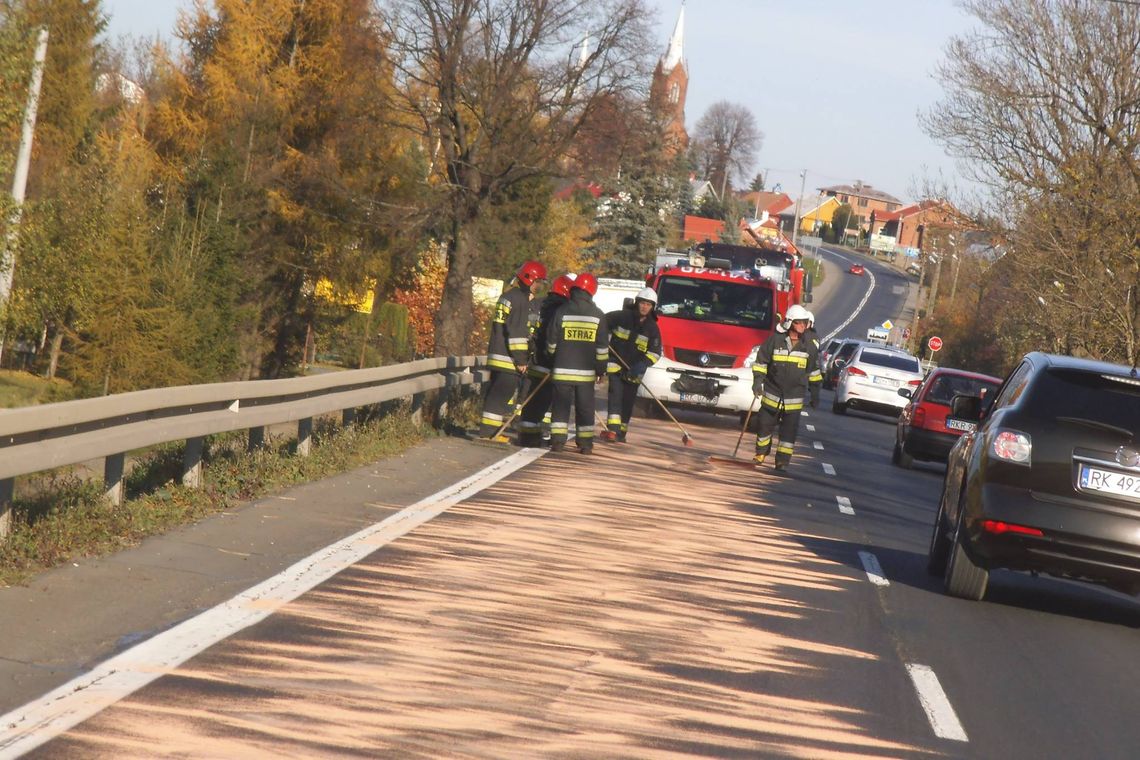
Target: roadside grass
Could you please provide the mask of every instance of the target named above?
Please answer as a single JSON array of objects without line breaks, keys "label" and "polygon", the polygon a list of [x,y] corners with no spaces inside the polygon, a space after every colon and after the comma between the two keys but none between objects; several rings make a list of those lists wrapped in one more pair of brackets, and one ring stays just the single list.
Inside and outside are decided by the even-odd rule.
[{"label": "roadside grass", "polygon": [[[0,587],[21,583],[40,571],[80,559],[105,556],[141,541],[299,483],[317,480],[402,452],[437,433],[431,427],[414,423],[407,401],[368,408],[353,426],[343,427],[332,419],[315,421],[310,457],[295,457],[295,440],[280,437],[267,438],[264,446],[252,452],[246,450],[247,435],[240,432],[210,437],[207,441],[203,475],[204,486],[198,490],[184,487],[178,482],[184,445],[168,444],[146,452],[135,463],[125,481],[125,497],[121,506],[113,507],[104,500],[102,484],[67,472],[44,475],[26,489],[30,495],[12,502],[12,530],[6,540],[0,538]],[[457,428],[479,403],[470,399],[457,402],[444,425]]]},{"label": "roadside grass", "polygon": [[814,257],[803,257],[803,267],[805,271],[811,275],[813,288],[823,283],[825,278],[826,270],[822,265],[822,259],[818,256]]},{"label": "roadside grass", "polygon": [[0,370],[0,408],[11,408],[63,401],[72,398],[73,392],[70,384],[62,380],[48,380],[24,371]]}]

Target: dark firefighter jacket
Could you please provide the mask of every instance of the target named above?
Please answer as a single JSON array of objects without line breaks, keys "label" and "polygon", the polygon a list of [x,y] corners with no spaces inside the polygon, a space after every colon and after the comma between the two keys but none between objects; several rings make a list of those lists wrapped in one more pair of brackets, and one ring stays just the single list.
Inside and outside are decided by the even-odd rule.
[{"label": "dark firefighter jacket", "polygon": [[515,372],[517,367],[528,363],[529,343],[528,309],[529,299],[529,292],[516,285],[502,294],[495,307],[488,350],[487,365],[490,370]]},{"label": "dark firefighter jacket", "polygon": [[534,330],[535,342],[535,356],[528,374],[532,376],[541,376],[547,374],[553,366],[553,354],[548,351],[545,338],[551,321],[559,308],[568,302],[567,297],[554,293],[549,293],[542,302],[539,308]]},{"label": "dark firefighter jacket", "polygon": [[554,382],[575,383],[593,383],[595,378],[603,375],[609,355],[605,317],[586,291],[579,289],[572,289],[570,300],[555,312],[546,333],[546,349],[554,358],[551,378]]},{"label": "dark firefighter jacket", "polygon": [[761,405],[770,409],[792,411],[802,410],[804,403],[804,390],[807,385],[813,402],[817,404],[822,378],[818,365],[818,353],[812,343],[804,337],[793,343],[789,333],[774,332],[759,349],[753,368],[753,392],[761,396]]},{"label": "dark firefighter jacket", "polygon": [[662,352],[662,341],[655,311],[651,311],[644,321],[639,323],[638,306],[634,303],[620,310],[606,313],[606,323],[609,333],[611,357],[607,365],[607,372],[612,375],[625,372],[630,380],[638,380],[648,367],[654,364],[660,359]]}]

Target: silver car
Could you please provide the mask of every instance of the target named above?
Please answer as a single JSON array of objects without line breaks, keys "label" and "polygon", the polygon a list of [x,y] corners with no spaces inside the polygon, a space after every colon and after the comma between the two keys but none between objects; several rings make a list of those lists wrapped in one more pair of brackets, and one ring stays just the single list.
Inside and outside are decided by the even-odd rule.
[{"label": "silver car", "polygon": [[[872,345],[861,345],[856,349],[849,362],[843,367],[838,376],[832,410],[838,414],[844,414],[849,407],[895,415],[907,404],[910,395],[923,381],[924,374],[918,358],[902,351],[888,347]],[[906,396],[899,393],[901,388],[909,391]]]}]

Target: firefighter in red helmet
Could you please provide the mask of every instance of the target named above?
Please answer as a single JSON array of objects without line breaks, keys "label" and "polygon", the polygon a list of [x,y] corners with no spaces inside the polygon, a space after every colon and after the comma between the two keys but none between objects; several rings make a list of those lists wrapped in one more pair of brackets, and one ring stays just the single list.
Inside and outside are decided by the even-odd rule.
[{"label": "firefighter in red helmet", "polygon": [[595,399],[594,383],[604,377],[609,352],[604,313],[592,302],[598,286],[596,277],[590,273],[582,273],[575,278],[568,302],[555,313],[546,332],[546,349],[554,357],[551,378],[554,385],[551,431],[551,451],[563,451],[568,437],[571,405],[575,408],[576,438],[580,454],[592,453],[594,434]]},{"label": "firefighter in red helmet", "polygon": [[553,364],[553,355],[547,351],[545,336],[549,325],[557,310],[567,303],[570,297],[574,279],[572,275],[566,274],[553,279],[549,292],[541,304],[535,329],[534,359],[528,368],[527,375],[534,389],[522,410],[518,442],[521,447],[540,447],[542,443],[542,428],[544,417],[549,423],[550,407],[554,389],[549,377]]},{"label": "firefighter in red helmet", "polygon": [[528,304],[533,295],[533,287],[547,275],[545,266],[535,261],[527,261],[519,267],[513,280],[513,286],[503,293],[496,304],[487,354],[487,365],[491,377],[486,386],[479,436],[499,442],[509,442],[505,432],[499,433],[522,386],[529,365],[530,339],[528,317]]}]

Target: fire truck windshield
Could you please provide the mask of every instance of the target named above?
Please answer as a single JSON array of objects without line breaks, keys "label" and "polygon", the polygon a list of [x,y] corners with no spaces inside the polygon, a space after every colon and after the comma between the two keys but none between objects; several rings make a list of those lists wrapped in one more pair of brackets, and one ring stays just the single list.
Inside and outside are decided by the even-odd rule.
[{"label": "fire truck windshield", "polygon": [[658,288],[658,311],[663,316],[761,329],[771,329],[773,291],[750,284],[667,276],[660,281]]}]

